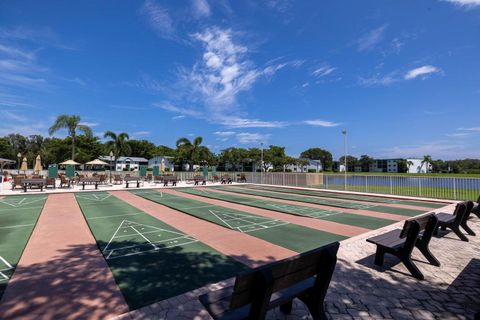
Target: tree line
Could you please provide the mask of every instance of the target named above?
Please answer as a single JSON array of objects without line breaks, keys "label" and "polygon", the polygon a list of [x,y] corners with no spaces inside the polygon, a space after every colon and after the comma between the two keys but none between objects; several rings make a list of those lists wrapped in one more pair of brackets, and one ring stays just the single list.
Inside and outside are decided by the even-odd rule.
[{"label": "tree line", "polygon": [[[120,156],[132,156],[150,159],[157,156],[164,156],[171,157],[171,161],[180,167],[184,164],[188,164],[191,171],[194,164],[218,166],[219,170],[250,171],[261,166],[262,150],[258,148],[242,148],[230,147],[223,150],[218,154],[213,153],[208,147],[202,145],[203,137],[197,137],[191,140],[184,137],[177,140],[174,149],[164,145],[157,145],[147,140],[130,139],[129,133],[121,132],[106,131],[103,136],[106,141],[102,142],[101,137],[93,135],[91,128],[81,122],[80,116],[74,115],[59,115],[48,131],[50,136],[35,135],[25,136],[19,134],[11,134],[0,138],[0,158],[15,159],[26,157],[31,164],[39,153],[44,164],[57,164],[69,159],[84,163],[104,155],[109,155],[111,151],[115,160]],[[339,164],[343,164],[345,160],[343,156],[339,158],[339,162],[334,162],[332,154],[327,150],[319,148],[311,148],[302,152],[298,158],[288,156],[285,152],[285,147],[271,145],[263,151],[264,170],[283,171],[286,166],[293,165],[302,168],[310,162],[306,159],[319,160],[324,171],[331,171],[337,169]],[[471,159],[446,161],[440,160],[432,160],[430,156],[425,156],[424,161],[432,164],[432,172],[480,173],[480,159]],[[363,154],[361,157],[347,156],[347,169],[351,172],[360,167],[361,171],[368,172],[374,161],[372,157]],[[67,137],[63,139],[51,136],[60,129],[66,129],[68,133]],[[410,164],[405,159],[398,162],[399,172],[405,172]]]}]

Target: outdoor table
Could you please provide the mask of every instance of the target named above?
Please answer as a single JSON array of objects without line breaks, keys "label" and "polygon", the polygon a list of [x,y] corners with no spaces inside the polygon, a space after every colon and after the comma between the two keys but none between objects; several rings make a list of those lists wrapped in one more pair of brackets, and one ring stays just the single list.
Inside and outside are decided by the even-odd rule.
[{"label": "outdoor table", "polygon": [[22,179],[21,182],[24,192],[27,192],[27,187],[30,187],[35,186],[39,187],[42,192],[46,183],[46,179],[38,178],[32,178],[28,179],[28,178],[26,179]]},{"label": "outdoor table", "polygon": [[94,184],[96,190],[98,189],[98,185],[100,182],[100,178],[98,177],[89,177],[85,178],[81,178],[79,179],[79,183],[82,184],[82,190],[85,190],[85,185],[90,185]]},{"label": "outdoor table", "polygon": [[133,181],[137,182],[137,188],[141,187],[140,186],[141,177],[140,179],[140,177],[125,177],[124,180],[126,183],[126,188],[129,188],[129,182],[133,182]]}]

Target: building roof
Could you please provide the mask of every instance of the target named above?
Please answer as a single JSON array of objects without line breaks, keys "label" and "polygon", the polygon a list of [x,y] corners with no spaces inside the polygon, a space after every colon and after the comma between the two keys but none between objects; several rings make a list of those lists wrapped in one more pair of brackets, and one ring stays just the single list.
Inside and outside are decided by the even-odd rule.
[{"label": "building roof", "polygon": [[[133,162],[148,162],[148,160],[142,157],[129,157],[121,156],[117,158],[117,162],[123,162],[127,160],[127,159]],[[99,159],[103,160],[110,161],[110,156],[100,156]],[[113,158],[112,159],[113,161]]]}]

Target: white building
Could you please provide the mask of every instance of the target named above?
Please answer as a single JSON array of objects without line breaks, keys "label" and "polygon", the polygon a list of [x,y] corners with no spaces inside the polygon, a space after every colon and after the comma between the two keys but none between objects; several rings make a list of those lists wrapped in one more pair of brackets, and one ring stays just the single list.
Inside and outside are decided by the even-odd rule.
[{"label": "white building", "polygon": [[165,169],[165,171],[173,172],[174,170],[174,168],[173,157],[163,156],[158,156],[148,160],[148,166],[149,168],[153,168],[155,166],[161,167],[162,163],[162,161]]},{"label": "white building", "polygon": [[[142,157],[126,157],[122,156],[117,158],[116,163],[113,164],[114,160],[114,158],[112,158],[112,169],[116,171],[138,171],[141,164],[147,166],[149,161],[146,159]],[[99,159],[104,161],[110,164],[111,160],[110,156],[100,156]]]},{"label": "white building", "polygon": [[416,158],[399,159],[375,159],[373,163],[370,165],[369,172],[379,172],[398,173],[399,165],[399,161],[406,161],[408,170],[407,169],[407,173],[426,173],[431,172],[433,166],[429,163],[422,163],[423,159]]},{"label": "white building", "polygon": [[285,170],[289,170],[292,172],[310,172],[308,171],[321,172],[323,169],[322,165],[320,161],[320,160],[301,159],[308,161],[308,164],[304,165],[296,165],[290,164],[285,166]]}]

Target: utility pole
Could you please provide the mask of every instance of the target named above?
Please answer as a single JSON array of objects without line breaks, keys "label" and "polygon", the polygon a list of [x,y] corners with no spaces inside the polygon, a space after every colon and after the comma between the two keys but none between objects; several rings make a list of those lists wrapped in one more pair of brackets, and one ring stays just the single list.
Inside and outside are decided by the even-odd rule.
[{"label": "utility pole", "polygon": [[264,169],[263,162],[263,142],[261,142],[261,163],[260,161],[261,169],[260,182],[262,185],[263,181],[263,167]]},{"label": "utility pole", "polygon": [[347,188],[347,130],[345,129],[341,131],[344,137],[344,189],[346,192]]}]

